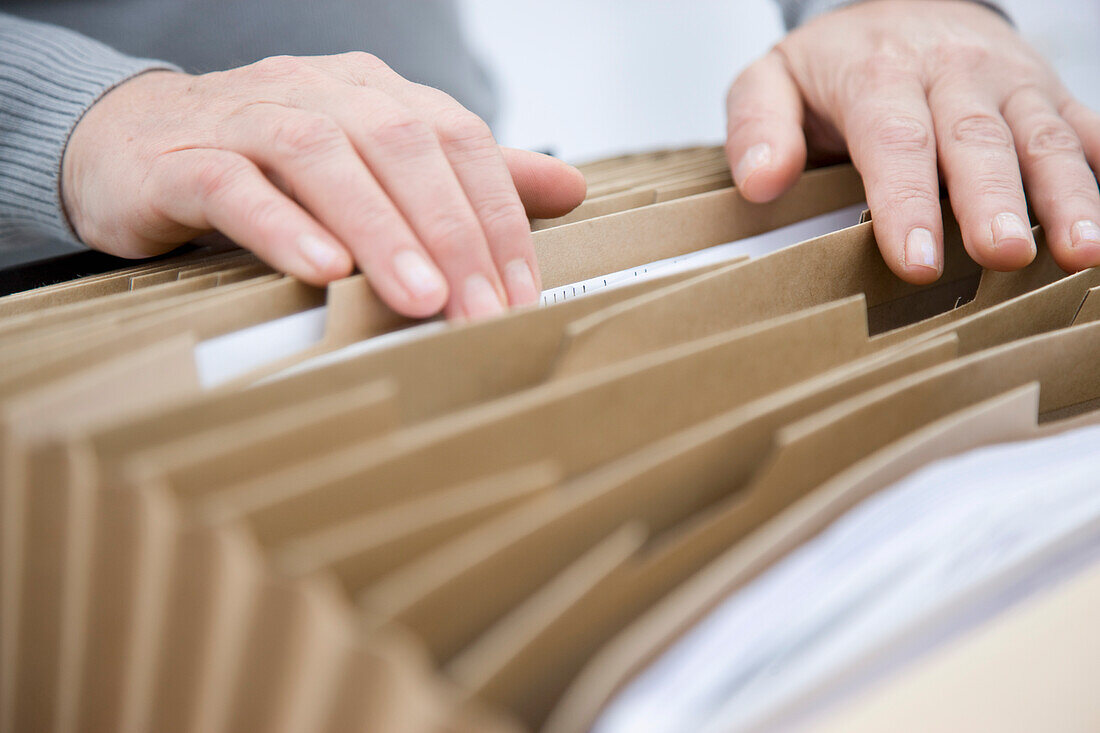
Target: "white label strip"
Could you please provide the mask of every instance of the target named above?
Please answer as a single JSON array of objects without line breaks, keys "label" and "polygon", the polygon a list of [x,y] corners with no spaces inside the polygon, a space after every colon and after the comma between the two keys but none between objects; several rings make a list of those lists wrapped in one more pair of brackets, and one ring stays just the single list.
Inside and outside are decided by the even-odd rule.
[{"label": "white label strip", "polygon": [[698,268],[743,256],[758,257],[798,243],[852,226],[857,223],[867,205],[861,203],[759,235],[686,254],[556,288],[545,290],[542,294],[542,305],[550,305],[603,290],[650,278]]}]

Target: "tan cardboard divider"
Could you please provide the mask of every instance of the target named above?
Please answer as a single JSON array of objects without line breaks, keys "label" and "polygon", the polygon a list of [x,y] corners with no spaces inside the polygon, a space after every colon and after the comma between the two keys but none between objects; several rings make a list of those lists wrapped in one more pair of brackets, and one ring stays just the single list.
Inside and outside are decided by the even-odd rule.
[{"label": "tan cardboard divider", "polygon": [[[869,357],[672,435],[564,486],[560,496],[500,521],[438,553],[435,562],[390,580],[389,595],[407,597],[397,617],[435,641],[441,650],[460,649],[512,604],[532,593],[563,563],[567,563],[589,542],[625,520],[644,520],[656,537],[717,503],[739,483],[736,467],[727,471],[732,457],[764,444],[777,424],[865,389],[948,359],[954,351],[946,341]],[[608,620],[604,585],[622,585],[624,577],[644,576],[653,562],[644,558],[648,551],[603,581],[581,604],[555,611],[546,627],[525,629],[528,639],[523,645],[495,651],[509,669],[509,688],[545,702],[558,694],[602,635],[611,633],[643,607],[629,602]],[[645,583],[646,594],[672,588],[679,578],[666,569]],[[492,599],[468,597],[471,592],[491,581],[498,594]],[[447,608],[467,608],[464,619],[447,619]],[[599,605],[591,619],[584,614],[594,598]],[[563,599],[548,599],[544,602],[558,609]],[[437,638],[443,632],[452,634],[447,640]],[[720,545],[709,552],[716,554],[726,546]],[[385,596],[384,586],[372,592]],[[700,566],[709,556],[692,561]],[[667,492],[671,481],[679,490]]]},{"label": "tan cardboard divider", "polygon": [[151,340],[163,338],[165,334],[192,333],[199,340],[219,335],[314,307],[321,303],[324,293],[291,279],[274,275],[219,287],[213,291],[179,296],[168,302],[153,303],[148,310],[141,308],[79,323],[63,324],[53,328],[32,331],[9,340],[5,347],[4,359],[30,359],[40,352],[55,349],[62,344],[129,335],[145,334]]},{"label": "tan cardboard divider", "polygon": [[400,315],[386,307],[378,298],[370,287],[364,275],[358,274],[331,283],[326,287],[326,317],[323,335],[320,342],[299,352],[252,370],[228,383],[227,387],[244,387],[258,380],[278,373],[309,358],[330,352],[341,347],[414,324],[413,320]]},{"label": "tan cardboard divider", "polygon": [[369,285],[364,275],[359,274],[332,283],[328,286],[326,296],[326,320],[323,347],[328,349],[387,332],[413,322],[384,307]]},{"label": "tan cardboard divider", "polygon": [[301,541],[292,541],[271,554],[270,563],[283,574],[291,577],[331,570],[345,587],[363,587],[477,526],[546,492],[561,481],[561,472],[553,462],[540,462],[461,484],[398,504],[389,509],[365,515]]},{"label": "tan cardboard divider", "polygon": [[355,439],[380,434],[398,427],[397,393],[390,382],[367,381],[305,399],[297,398],[252,415],[240,415],[226,425],[210,425],[207,429],[152,447],[131,452],[126,473],[135,486],[154,480],[166,480],[178,496],[191,497],[214,491],[217,486],[231,485],[274,466],[291,464]]},{"label": "tan cardboard divider", "polygon": [[[6,660],[0,668],[3,685],[11,685],[13,651],[9,645],[17,614],[11,607],[18,592],[18,582],[14,578],[22,552],[25,503],[36,498],[37,493],[26,494],[25,490],[29,483],[27,461],[32,455],[26,431],[38,427],[44,429],[57,425],[57,418],[37,408],[34,395],[40,394],[55,382],[74,383],[81,373],[92,373],[101,368],[111,372],[114,364],[128,353],[135,352],[139,362],[143,361],[142,349],[162,348],[146,339],[141,342],[118,342],[96,346],[90,349],[35,359],[25,370],[7,370],[0,381],[0,402],[14,401],[11,406],[20,411],[23,417],[14,417],[11,425],[0,421],[0,533],[0,601],[0,627],[9,630],[0,634],[0,659]],[[166,397],[198,388],[191,366],[191,377],[179,379],[162,392]],[[120,404],[129,404],[128,395],[121,394]],[[110,399],[111,393],[107,392],[96,396]],[[150,400],[151,405],[159,405],[160,399]],[[43,436],[40,430],[35,439]]]},{"label": "tan cardboard divider", "polygon": [[552,219],[534,219],[530,221],[532,231],[537,231],[636,208],[657,203],[657,194],[655,189],[649,188],[627,190],[587,199],[567,215]]},{"label": "tan cardboard divider", "polygon": [[[1041,335],[985,352],[908,377],[849,400],[779,431],[773,456],[744,491],[743,497],[727,511],[711,518],[709,525],[695,528],[696,537],[719,531],[733,547],[768,519],[859,460],[923,426],[959,410],[1037,379],[1041,384],[1040,414],[1100,397],[1100,376],[1073,370],[1073,365],[1086,362],[1100,352],[1100,323]],[[681,548],[698,541],[687,536],[680,540]]]},{"label": "tan cardboard divider", "polygon": [[[390,435],[373,444],[359,444],[276,474],[264,475],[204,502],[203,515],[219,521],[244,515],[264,546],[276,545],[427,491],[533,461],[556,460],[567,476],[583,471],[663,434],[780,387],[868,353],[862,303],[855,299],[768,324],[761,324],[680,349],[565,382],[552,383]],[[552,430],[547,427],[568,424],[570,430]]]},{"label": "tan cardboard divider", "polygon": [[1048,333],[985,351],[878,388],[786,427],[777,434],[775,453],[746,489],[749,496],[767,502],[792,501],[866,455],[941,417],[1032,381],[1041,382],[1040,414],[1100,397],[1100,375],[1072,368],[1100,355],[1100,323]]},{"label": "tan cardboard divider", "polygon": [[[401,396],[402,421],[410,423],[530,387],[546,379],[560,346],[565,327],[571,321],[641,293],[653,291],[695,275],[689,272],[676,274],[600,292],[547,307],[514,311],[499,318],[468,324],[455,324],[442,332],[321,367],[313,379],[329,380],[331,371],[353,372],[363,379],[389,379],[397,383]],[[445,379],[440,377],[439,367],[447,364]]]},{"label": "tan cardboard divider", "polygon": [[[524,685],[523,669],[537,663],[540,655],[553,654],[553,649],[541,648],[531,649],[533,633],[552,621],[557,615],[595,592],[599,585],[639,551],[646,539],[646,531],[642,522],[629,522],[583,555],[574,563],[548,582],[530,598],[521,603],[448,665],[447,670],[450,676],[471,690],[480,698],[512,712],[534,730],[547,713],[555,700],[551,695],[541,695]],[[513,654],[517,647],[528,650],[533,659]]]},{"label": "tan cardboard divider", "polygon": [[70,327],[78,323],[91,323],[95,317],[115,315],[120,317],[138,315],[159,310],[187,300],[175,300],[178,296],[193,294],[192,301],[203,291],[271,274],[271,269],[256,262],[238,267],[231,262],[209,268],[207,273],[182,281],[177,280],[178,270],[166,267],[153,273],[129,278],[130,288],[101,297],[90,297],[50,307],[40,307],[30,311],[0,319],[0,331],[6,338],[32,329],[40,334],[46,330]]},{"label": "tan cardboard divider", "polygon": [[[279,276],[271,267],[261,263],[240,266],[214,271],[218,278],[218,286],[223,286],[235,283],[267,277],[272,275]],[[180,281],[204,277],[204,274],[197,274],[192,278],[180,277]]]},{"label": "tan cardboard divider", "polygon": [[[152,286],[177,281],[179,278],[179,271],[165,269],[157,272],[135,275],[130,278],[130,291],[142,289],[146,289]],[[218,278],[214,277],[213,282],[218,283]]]},{"label": "tan cardboard divider", "polygon": [[659,170],[655,170],[647,166],[633,173],[625,172],[614,179],[589,183],[588,195],[593,198],[602,197],[619,192],[653,187],[666,181],[705,176],[724,172],[728,175],[728,163],[724,160],[718,159],[707,162],[686,161],[666,166]]},{"label": "tan cardboard divider", "polygon": [[129,277],[131,291],[146,288],[152,285],[195,278],[208,275],[219,275],[218,284],[225,284],[256,275],[271,274],[276,271],[260,261],[248,251],[236,250],[215,255],[191,262],[187,262],[155,268],[149,271],[134,274]]},{"label": "tan cardboard divider", "polygon": [[[746,436],[736,430],[761,410],[760,420],[783,420],[782,404],[795,414],[852,394],[859,387],[882,382],[944,360],[954,352],[948,342],[920,347],[915,353],[899,352],[861,360],[818,377],[800,389],[792,387],[774,399],[766,397],[672,436],[672,428],[617,461],[599,468],[591,477],[581,477],[538,506],[517,510],[365,589],[362,601],[416,630],[441,660],[454,655],[511,606],[531,594],[540,582],[575,557],[578,548],[633,516],[644,519],[654,533],[716,501],[730,484],[720,466],[708,473],[708,466],[722,465],[720,456]],[[658,479],[675,475],[683,491],[668,493]],[[493,582],[496,593],[489,599],[475,591],[484,583]],[[446,610],[456,606],[468,609],[460,619]]]},{"label": "tan cardboard divider", "polygon": [[688,168],[682,168],[659,176],[643,177],[642,181],[638,186],[646,185],[658,189],[686,184],[697,184],[713,181],[722,181],[722,185],[715,185],[713,189],[729,187],[733,185],[732,176],[727,161],[720,159],[704,165],[699,165]]},{"label": "tan cardboard divider", "polygon": [[721,150],[717,148],[701,148],[665,156],[661,159],[653,158],[640,158],[629,161],[599,171],[582,168],[588,187],[589,197],[601,195],[602,191],[625,187],[635,187],[645,182],[665,180],[670,177],[694,171],[711,171],[717,169],[728,169],[728,165]]},{"label": "tan cardboard divider", "polygon": [[682,148],[636,151],[612,157],[583,162],[577,165],[587,179],[597,181],[624,177],[630,170],[659,170],[668,165],[678,165],[688,161],[704,163],[723,157],[723,148],[719,145],[697,145]]},{"label": "tan cardboard divider", "polygon": [[14,334],[69,324],[85,319],[143,305],[183,294],[192,293],[217,286],[219,276],[213,274],[182,282],[174,281],[144,288],[140,291],[128,291],[93,299],[10,317],[0,320],[0,337],[7,338]]},{"label": "tan cardboard divider", "polygon": [[165,260],[139,265],[8,295],[0,298],[0,318],[5,318],[55,306],[59,306],[130,290],[132,278],[139,275],[164,270],[177,270],[199,261],[215,261],[222,256],[208,248],[204,248]]},{"label": "tan cardboard divider", "polygon": [[226,731],[275,731],[284,732],[316,730],[324,722],[335,699],[344,654],[354,643],[355,621],[337,592],[323,584],[287,584],[271,578],[261,590],[257,605],[263,612],[256,615],[249,633],[244,659],[236,680]]},{"label": "tan cardboard divider", "polygon": [[570,663],[569,644],[575,651],[571,660],[576,665],[585,658],[577,630],[583,628],[587,643],[604,641],[628,619],[630,609],[640,609],[660,599],[650,589],[666,577],[681,581],[726,547],[733,546],[770,518],[852,464],[921,427],[960,409],[1037,378],[1043,385],[1042,410],[1057,409],[1100,397],[1100,375],[1073,375],[1072,365],[1092,360],[1100,351],[1100,324],[1090,332],[1080,327],[1022,341],[877,388],[784,428],[777,433],[774,453],[739,494],[666,542],[658,541],[644,562],[623,571],[620,578],[606,580],[586,604],[576,606],[541,643],[544,648],[554,648],[557,667],[548,665],[529,689],[546,689],[549,680],[569,677],[559,668]]},{"label": "tan cardboard divider", "polygon": [[967,288],[975,288],[980,268],[966,255],[959,236],[946,236],[945,272],[939,283],[926,289],[899,280],[882,261],[870,223],[813,239],[734,268],[713,271],[656,293],[626,301],[571,325],[563,355],[555,369],[562,374],[593,368],[607,362],[725,330],[734,326],[776,316],[858,294],[866,294],[871,332],[882,331],[886,319],[875,314],[892,302],[911,319],[929,316],[952,307]]},{"label": "tan cardboard divider", "polygon": [[[966,318],[1002,303],[1043,288],[1066,277],[1066,273],[1056,263],[1045,245],[1045,236],[1041,227],[1036,227],[1033,232],[1038,244],[1038,255],[1028,266],[1012,272],[999,272],[991,270],[982,270],[978,275],[978,284],[972,300],[950,305],[946,311],[884,332],[879,332],[876,337],[893,342],[912,337],[927,331],[934,332],[948,324]],[[892,314],[888,320],[905,322],[907,318],[905,313]],[[897,306],[897,310],[904,310],[910,304],[903,299]],[[884,311],[888,306],[884,305],[879,311]],[[957,231],[952,231],[953,236],[957,236]]]},{"label": "tan cardboard divider", "polygon": [[[266,561],[250,539],[234,532],[202,537],[181,533],[166,540],[175,542],[171,563],[177,570],[167,589],[159,644],[146,656],[151,684],[144,699],[131,697],[125,702],[135,710],[132,717],[141,721],[144,729],[167,732],[217,730],[229,715],[233,688],[245,650],[246,634],[239,628],[239,620],[251,617],[266,576]],[[170,659],[175,666],[167,668],[163,662]]]},{"label": "tan cardboard divider", "polygon": [[969,354],[1019,339],[1072,325],[1088,289],[1100,281],[1100,268],[1093,268],[1055,281],[1031,291],[983,308],[967,309],[961,318],[931,319],[942,323],[938,327],[926,328],[924,322],[883,334],[872,338],[889,344],[906,338],[922,338],[953,332],[960,340],[960,354]]},{"label": "tan cardboard divider", "polygon": [[1100,320],[1100,286],[1090,289],[1078,312],[1075,316],[1073,324],[1080,324]]},{"label": "tan cardboard divider", "polygon": [[21,615],[23,585],[36,582],[38,562],[47,561],[58,549],[50,546],[40,548],[27,544],[29,499],[37,492],[39,485],[31,458],[34,445],[67,428],[75,429],[166,402],[199,389],[192,356],[193,341],[181,336],[69,375],[7,399],[2,405],[5,443],[5,475],[3,489],[3,574],[0,578],[2,606],[0,673],[4,699],[4,730],[36,730],[39,726],[22,724],[23,711],[34,706],[46,691],[38,689],[18,690],[21,664],[39,662],[34,650],[20,648],[23,624],[30,620]]},{"label": "tan cardboard divider", "polygon": [[[495,716],[491,718],[478,709],[463,711],[450,706],[446,690],[437,691],[439,680],[426,657],[417,656],[410,651],[416,648],[415,642],[396,634],[375,634],[349,651],[341,684],[335,691],[336,701],[322,730],[326,733],[428,733],[441,730],[461,732],[466,730],[490,733],[519,733],[519,729],[505,724]],[[462,728],[462,719],[475,727]]]},{"label": "tan cardboard divider", "polygon": [[[173,593],[173,555],[180,573],[186,578],[191,570],[187,562],[223,563],[208,573],[225,579],[230,574],[216,572],[234,561],[212,551],[202,554],[173,554],[174,535],[187,526],[169,492],[143,481],[144,491],[113,483],[98,491],[94,519],[92,562],[88,584],[87,625],[82,632],[87,641],[80,680],[81,701],[75,729],[113,729],[128,720],[145,718],[138,710],[143,700],[148,705],[156,691],[156,639],[163,630],[166,598]],[[392,391],[384,385],[367,384],[350,393],[329,395],[252,416],[238,416],[233,423],[214,427],[205,434],[195,434],[160,450],[161,454],[177,456],[180,463],[192,456],[191,486],[215,479],[221,472],[234,476],[261,462],[273,465],[300,460],[326,441],[337,441],[353,416],[360,434],[392,427]],[[172,529],[156,533],[135,531],[133,527],[151,523],[161,515]],[[203,621],[201,614],[186,614],[184,624]],[[134,471],[142,472],[142,456],[133,459]],[[172,678],[177,688],[196,682]],[[296,443],[287,437],[294,434],[311,436]],[[240,543],[224,542],[218,547],[231,548]],[[184,594],[185,601],[203,596]],[[187,650],[212,654],[207,648]],[[184,633],[170,627],[169,635]]]},{"label": "tan cardboard divider", "polygon": [[[328,380],[318,381],[301,376],[231,394],[220,391],[190,397],[177,405],[152,411],[150,415],[126,420],[116,427],[97,430],[94,436],[71,436],[58,447],[61,453],[52,464],[67,469],[65,477],[56,481],[42,481],[31,496],[30,513],[40,520],[28,527],[36,531],[38,545],[67,539],[64,552],[48,570],[45,564],[35,585],[40,605],[30,617],[37,628],[25,630],[29,637],[54,640],[37,644],[38,667],[55,676],[31,682],[39,689],[46,689],[57,678],[62,678],[59,708],[72,709],[73,703],[65,698],[79,687],[79,650],[74,647],[83,623],[82,609],[86,606],[92,542],[91,528],[95,495],[101,486],[119,483],[121,455],[228,424],[314,400],[334,391],[353,389],[362,382],[355,374],[333,371]],[[380,415],[394,414],[392,391],[379,385]],[[57,614],[65,612],[60,629],[56,628]],[[300,415],[295,418],[298,424],[309,425]],[[43,564],[52,555],[42,554]],[[62,645],[55,651],[53,643]]]},{"label": "tan cardboard divider", "polygon": [[864,194],[858,174],[848,165],[807,172],[787,194],[771,204],[757,205],[745,201],[736,189],[710,192],[537,232],[533,235],[544,287],[551,288],[762,233],[863,201]]},{"label": "tan cardboard divider", "polygon": [[1100,675],[1100,634],[1095,623],[1095,610],[1100,604],[1100,565],[1094,563],[1091,567],[1019,604],[901,672],[818,719],[809,721],[806,729],[823,733],[835,732],[957,730],[1032,731],[1036,730],[1089,731],[1100,727],[1100,699],[1095,694],[1095,681]]},{"label": "tan cardboard divider", "polygon": [[[715,165],[715,172],[691,173],[651,179],[637,186],[588,198],[569,214],[553,219],[531,219],[532,232],[586,220],[697,194],[733,187],[733,181],[728,168],[722,169]],[[628,183],[610,185],[606,190],[617,189]]]},{"label": "tan cardboard divider", "polygon": [[214,272],[227,271],[246,266],[255,266],[266,267],[265,263],[252,252],[234,246],[228,249],[191,260],[176,263],[170,268],[176,272],[178,279],[185,279]]},{"label": "tan cardboard divider", "polygon": [[658,203],[669,201],[688,196],[734,186],[732,177],[728,170],[719,173],[695,178],[663,183],[656,188],[656,199]]},{"label": "tan cardboard divider", "polygon": [[[776,425],[885,381],[946,358],[943,347],[897,356],[876,366],[853,367],[794,388],[652,445],[649,449],[578,482],[573,490],[586,498],[571,522],[583,526],[608,521],[607,517],[629,506],[633,516],[649,523],[652,539],[645,551],[618,570],[591,595],[559,615],[550,626],[532,633],[531,647],[511,650],[524,671],[513,670],[511,684],[531,695],[557,695],[603,641],[729,547],[722,526],[715,527],[714,518],[730,513],[728,507],[739,503],[745,478],[761,460]],[[539,661],[539,650],[554,649],[554,654]],[[669,483],[677,485],[679,494],[667,497]]]},{"label": "tan cardboard divider", "polygon": [[[67,365],[103,354],[111,354],[144,346],[151,340],[178,329],[195,333],[198,338],[210,338],[319,305],[320,291],[290,279],[273,279],[245,284],[243,289],[227,288],[212,299],[181,304],[157,314],[146,315],[120,327],[97,328],[87,332],[60,335],[45,346],[35,341],[24,354],[12,356],[10,368],[4,368],[0,383],[24,374],[33,375],[42,371],[45,359],[51,364]],[[337,323],[344,314],[353,317],[356,306],[350,302],[348,291],[340,298],[348,308],[336,307]],[[334,288],[347,281],[339,281]]]},{"label": "tan cardboard divider", "polygon": [[665,597],[645,609],[643,615],[625,627],[593,657],[575,679],[547,723],[545,730],[554,733],[589,729],[599,711],[617,691],[726,597],[815,535],[860,502],[932,460],[989,444],[1023,437],[1035,429],[1038,388],[1033,383],[948,416],[871,455],[819,487],[771,519],[764,518],[760,526]]},{"label": "tan cardboard divider", "polygon": [[[114,562],[106,562],[103,557],[102,551],[97,554],[97,564],[101,565],[105,562],[112,571],[118,573],[121,567],[127,565],[127,557],[131,563],[134,556],[145,557],[162,557],[166,554],[163,550],[153,553],[149,544],[157,539],[155,535],[147,533],[144,537],[140,537],[142,550],[130,540],[129,552],[121,552]],[[116,518],[130,515],[131,519],[124,521],[116,529],[104,528],[98,533],[101,538],[106,537],[114,539],[127,537],[129,533],[124,530],[140,516],[143,510],[141,502],[136,506],[117,505],[104,508],[99,514],[104,517]],[[128,597],[128,592],[118,589],[125,586],[111,586],[115,589],[110,592],[94,580],[97,576],[101,576],[107,571],[100,569],[92,574],[94,591],[88,595],[95,598],[122,599]],[[96,632],[87,634],[94,644],[98,639],[109,640],[113,651],[123,651],[128,648],[128,643],[116,634],[103,631],[103,626],[95,625]],[[116,608],[107,620],[117,623],[123,622],[127,619],[122,608]],[[115,502],[126,500],[131,496],[119,491],[111,500]],[[110,697],[104,693],[94,696],[102,707]],[[98,654],[88,650],[87,659],[104,659],[104,654]],[[102,669],[102,661],[96,668],[100,674],[106,675],[107,671]],[[150,560],[147,564],[150,570],[155,567]],[[85,689],[86,699],[91,697]],[[88,718],[82,717],[77,720],[84,721]],[[90,668],[85,678],[92,673]],[[124,582],[120,579],[114,582]],[[99,718],[105,721],[109,718]]]},{"label": "tan cardboard divider", "polygon": [[[182,531],[173,569],[161,568],[160,572],[168,577],[168,600],[162,633],[168,644],[160,652],[157,692],[152,698],[151,708],[157,715],[152,729],[157,731],[206,730],[199,726],[186,727],[195,711],[218,707],[209,700],[216,700],[224,688],[216,685],[220,671],[230,663],[234,651],[240,653],[239,648],[227,643],[227,638],[240,638],[254,622],[246,605],[230,602],[240,593],[240,585],[226,569],[241,564],[230,551],[234,545],[249,545],[248,535],[236,527],[189,528],[185,504],[180,510]],[[406,536],[400,537],[400,527],[390,534],[393,549],[434,544],[461,528],[439,523],[430,527],[425,517],[406,512]],[[513,496],[505,496],[498,504],[517,501],[552,484],[555,472],[543,465],[497,478],[497,491],[509,490]],[[220,605],[196,610],[195,605],[203,599],[221,600]],[[518,482],[515,487],[503,483],[508,479]],[[377,537],[377,544],[385,546],[385,538]],[[499,504],[494,511],[504,510]]]}]

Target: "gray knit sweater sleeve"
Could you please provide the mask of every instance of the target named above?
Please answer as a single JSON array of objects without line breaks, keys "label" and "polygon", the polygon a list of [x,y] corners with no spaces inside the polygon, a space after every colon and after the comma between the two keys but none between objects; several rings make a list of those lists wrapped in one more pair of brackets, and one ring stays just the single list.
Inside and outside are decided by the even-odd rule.
[{"label": "gray knit sweater sleeve", "polygon": [[[792,29],[820,14],[865,0],[777,0],[782,12],[785,25],[788,29]],[[1009,19],[1008,15],[998,3],[992,0],[970,0],[989,8]]]},{"label": "gray knit sweater sleeve", "polygon": [[56,26],[25,20],[0,12],[0,248],[18,247],[22,241],[50,239],[77,242],[62,207],[59,184],[62,157],[71,132],[87,109],[114,86],[148,69],[175,68],[163,62],[129,57],[84,36]]}]

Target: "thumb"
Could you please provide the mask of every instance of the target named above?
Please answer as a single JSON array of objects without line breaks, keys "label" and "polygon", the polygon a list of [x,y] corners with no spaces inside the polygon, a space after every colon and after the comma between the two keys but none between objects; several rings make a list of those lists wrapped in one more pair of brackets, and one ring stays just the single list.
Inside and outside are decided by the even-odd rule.
[{"label": "thumb", "polygon": [[772,51],[745,70],[734,82],[727,97],[728,128],[726,151],[735,182],[747,200],[765,202],[775,199],[796,181],[806,165],[807,148],[803,125],[804,111],[801,94],[779,53]]},{"label": "thumb", "polygon": [[553,157],[529,151],[502,147],[505,162],[510,171],[515,186],[530,218],[552,218],[564,215],[579,205],[585,199],[586,183],[582,173],[577,169]]}]

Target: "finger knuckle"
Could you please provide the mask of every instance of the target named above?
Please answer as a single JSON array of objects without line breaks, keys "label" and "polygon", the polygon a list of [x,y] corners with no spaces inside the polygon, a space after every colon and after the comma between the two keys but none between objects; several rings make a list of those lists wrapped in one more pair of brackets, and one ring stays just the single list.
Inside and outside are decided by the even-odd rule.
[{"label": "finger knuckle", "polygon": [[884,187],[883,194],[885,207],[888,211],[899,212],[917,209],[929,209],[939,206],[938,192],[929,188],[928,184],[917,179],[900,176],[892,179]]},{"label": "finger knuckle", "polygon": [[281,229],[280,222],[282,218],[283,207],[277,200],[270,198],[265,198],[251,203],[245,207],[241,214],[241,221],[245,229],[256,232],[275,232]]},{"label": "finger knuckle", "polygon": [[1013,149],[1013,141],[1011,132],[1004,120],[995,115],[984,112],[977,112],[963,115],[951,123],[949,133],[952,141],[959,145],[967,147],[975,147]]},{"label": "finger knuckle", "polygon": [[992,52],[989,47],[981,43],[965,41],[953,38],[949,41],[935,44],[930,51],[930,56],[936,65],[941,68],[970,70],[982,68],[988,65],[992,59]]},{"label": "finger knuckle", "polygon": [[1009,178],[999,175],[987,174],[977,176],[974,182],[974,189],[977,195],[983,198],[1006,200],[1010,199],[1014,200],[1020,197],[1021,193],[1019,184]]},{"label": "finger knuckle", "polygon": [[1069,126],[1059,121],[1052,119],[1040,123],[1033,128],[1028,136],[1025,148],[1027,155],[1037,159],[1041,159],[1054,156],[1083,155],[1083,150],[1080,140]]},{"label": "finger knuckle", "polygon": [[843,76],[847,81],[846,98],[857,99],[874,91],[895,86],[900,81],[914,77],[915,73],[903,54],[894,49],[883,47],[849,62],[848,73]]},{"label": "finger knuckle", "polygon": [[521,229],[525,231],[529,230],[525,211],[522,205],[512,197],[498,196],[480,202],[477,210],[479,218],[486,227],[496,230],[508,230],[509,232]]},{"label": "finger knuckle", "polygon": [[452,260],[460,258],[464,253],[473,249],[482,238],[480,227],[472,218],[457,214],[446,214],[437,216],[427,229],[427,236],[429,248],[436,257],[442,260]]},{"label": "finger knuckle", "polygon": [[744,131],[772,130],[784,123],[784,118],[779,114],[774,112],[744,108],[735,108],[730,110],[728,122],[729,130],[735,134]]},{"label": "finger knuckle", "polygon": [[307,158],[330,153],[341,148],[346,140],[343,130],[334,120],[323,115],[301,114],[281,118],[272,124],[269,142],[277,156],[290,159]]},{"label": "finger knuckle", "polygon": [[302,58],[288,55],[278,55],[262,59],[251,65],[250,70],[253,74],[261,79],[279,81],[300,76],[307,68]]},{"label": "finger knuckle", "polygon": [[873,131],[874,142],[879,146],[900,153],[922,154],[931,152],[934,146],[934,137],[927,124],[912,116],[895,114],[883,118],[875,127]]},{"label": "finger knuckle", "polygon": [[434,137],[430,128],[426,123],[410,114],[392,114],[375,119],[368,133],[371,140],[377,145],[382,148],[403,153],[417,153],[422,151],[433,144]]},{"label": "finger knuckle", "polygon": [[361,240],[366,242],[377,241],[382,237],[392,240],[397,236],[405,237],[406,226],[401,216],[387,199],[382,198],[378,199],[371,198],[365,200],[357,201],[356,205],[348,210],[347,221],[350,230],[356,233]]},{"label": "finger knuckle", "polygon": [[344,63],[349,66],[365,72],[382,71],[389,70],[390,67],[381,59],[375,55],[364,51],[352,51],[339,54],[338,58]]},{"label": "finger knuckle", "polygon": [[220,160],[210,160],[200,164],[195,173],[194,179],[197,187],[197,193],[200,199],[205,200],[218,198],[239,184],[246,174],[246,167],[243,163],[231,162]]},{"label": "finger knuckle", "polygon": [[1058,114],[1064,119],[1077,126],[1079,119],[1086,124],[1096,124],[1100,123],[1100,115],[1072,96],[1068,96],[1058,104]]},{"label": "finger knuckle", "polygon": [[1098,208],[1097,191],[1095,183],[1090,191],[1089,187],[1057,188],[1041,192],[1029,192],[1029,196],[1032,198],[1037,210],[1046,211],[1060,211],[1071,212],[1094,211]]},{"label": "finger knuckle", "polygon": [[480,117],[466,110],[447,111],[440,115],[436,121],[436,126],[441,140],[445,145],[464,149],[493,147],[495,143],[490,128]]}]

